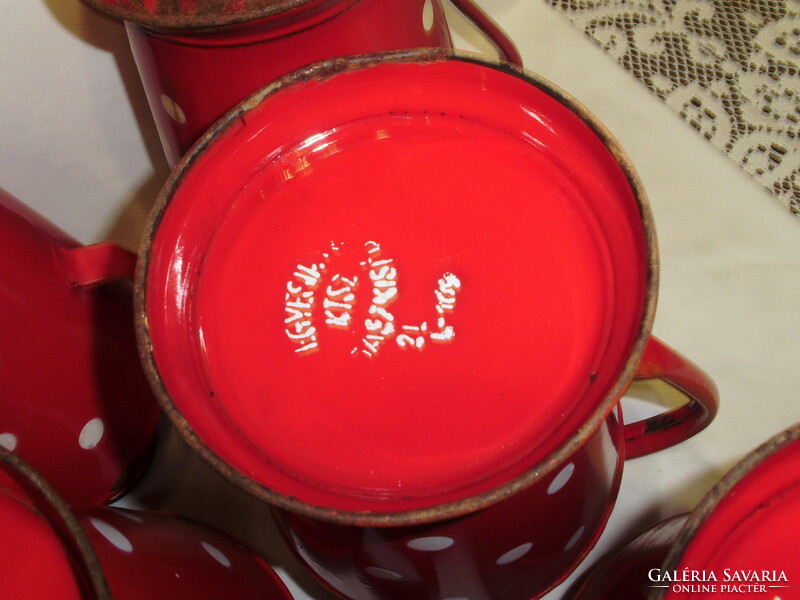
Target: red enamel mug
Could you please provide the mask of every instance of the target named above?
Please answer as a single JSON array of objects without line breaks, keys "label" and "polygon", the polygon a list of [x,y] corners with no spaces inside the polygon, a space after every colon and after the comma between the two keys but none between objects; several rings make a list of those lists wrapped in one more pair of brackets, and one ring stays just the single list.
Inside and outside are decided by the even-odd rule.
[{"label": "red enamel mug", "polygon": [[198,523],[165,514],[105,507],[72,509],[41,476],[15,455],[0,449],[0,527],[5,539],[0,550],[0,596],[5,600],[110,600],[172,599],[218,600],[222,598],[243,598],[263,600],[291,600],[291,595],[274,571],[247,547],[229,536]]},{"label": "red enamel mug", "polygon": [[[191,446],[233,482],[278,508],[290,543],[323,582],[339,594],[356,599],[453,598],[512,600],[540,594],[563,579],[596,541],[617,493],[623,459],[663,449],[702,430],[717,412],[716,387],[700,369],[650,335],[656,295],[657,265],[652,222],[641,186],[615,141],[581,106],[544,81],[509,64],[489,62],[436,48],[324,61],[284,77],[240,105],[206,134],[173,172],[152,213],[137,272],[136,311],[141,356],[164,409]],[[623,426],[616,405],[633,378],[660,377],[688,394],[689,402],[671,412]]]},{"label": "red enamel mug", "polygon": [[800,541],[797,534],[800,529],[800,422],[777,435],[753,451],[722,478],[691,513],[674,517],[645,532],[600,563],[585,580],[575,595],[575,600],[672,600],[718,598],[789,600],[800,599]]},{"label": "red enamel mug", "polygon": [[0,380],[4,384],[0,404],[0,446],[13,450],[46,476],[69,502],[77,504],[100,503],[110,500],[128,490],[148,462],[160,411],[143,372],[136,349],[130,281],[119,281],[133,276],[135,255],[109,243],[84,246],[0,189],[0,319],[4,340],[0,347]]},{"label": "red enamel mug", "polygon": [[[132,49],[169,163],[173,165],[213,122],[236,104],[269,82],[297,68],[326,58],[400,48],[452,46],[441,0],[256,0],[209,2],[190,0],[179,2],[143,2],[139,0],[84,0],[90,5],[125,21]],[[469,0],[451,1],[488,36],[504,59],[521,65],[521,59],[514,45],[491,19]]]}]

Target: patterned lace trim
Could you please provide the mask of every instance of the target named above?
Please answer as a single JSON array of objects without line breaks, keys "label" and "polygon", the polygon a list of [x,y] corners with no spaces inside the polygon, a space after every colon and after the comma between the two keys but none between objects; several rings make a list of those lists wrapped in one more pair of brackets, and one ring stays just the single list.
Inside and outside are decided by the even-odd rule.
[{"label": "patterned lace trim", "polygon": [[800,6],[800,0],[664,0],[651,2],[631,0],[547,0],[551,5],[564,12],[570,20],[677,112],[703,136],[724,152],[746,172],[783,201],[794,214],[800,215]]}]

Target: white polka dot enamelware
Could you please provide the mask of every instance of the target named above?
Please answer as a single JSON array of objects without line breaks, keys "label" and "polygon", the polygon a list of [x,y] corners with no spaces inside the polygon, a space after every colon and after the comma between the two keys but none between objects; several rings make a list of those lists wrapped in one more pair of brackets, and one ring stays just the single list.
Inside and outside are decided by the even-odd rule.
[{"label": "white polka dot enamelware", "polygon": [[[300,70],[263,89],[216,124],[175,169],[152,214],[142,252],[136,292],[139,341],[147,372],[166,412],[188,443],[232,482],[275,506],[287,541],[318,578],[338,594],[358,600],[420,599],[518,600],[540,595],[563,579],[589,551],[605,525],[618,490],[624,460],[668,447],[704,429],[717,411],[716,387],[699,368],[649,334],[655,308],[657,262],[652,222],[641,185],[614,139],[581,106],[540,78],[509,65],[440,50],[416,50],[325,61]],[[685,405],[639,422],[623,424],[617,405],[633,378],[660,377],[689,396]]]},{"label": "white polka dot enamelware", "polygon": [[110,243],[83,246],[0,189],[0,311],[0,331],[4,332],[0,352],[0,446],[17,453],[43,474],[69,502],[79,504],[103,503],[125,492],[135,482],[149,460],[160,412],[140,365],[134,337],[131,284],[136,256]]},{"label": "white polka dot enamelware", "polygon": [[793,600],[797,598],[797,583],[800,578],[800,544],[797,533],[800,528],[800,423],[796,423],[753,450],[721,478],[690,513],[674,516],[645,531],[623,547],[612,551],[589,573],[575,593],[574,600],[714,600],[724,598],[738,598],[746,600]]},{"label": "white polka dot enamelware", "polygon": [[[297,68],[325,58],[400,48],[431,47],[452,47],[442,0],[223,0],[212,2],[205,0],[185,0],[181,2],[131,2],[127,0],[84,0],[91,6],[125,21],[131,46],[168,161],[173,165],[213,122],[240,101],[271,81]],[[482,30],[506,60],[522,64],[518,51],[500,28],[470,0],[449,0]]]},{"label": "white polka dot enamelware", "polygon": [[223,599],[292,600],[292,596],[278,576],[263,560],[234,538],[204,525],[167,514],[107,507],[71,508],[41,476],[15,454],[0,449],[0,588],[0,597],[4,600],[139,600],[219,600]]}]

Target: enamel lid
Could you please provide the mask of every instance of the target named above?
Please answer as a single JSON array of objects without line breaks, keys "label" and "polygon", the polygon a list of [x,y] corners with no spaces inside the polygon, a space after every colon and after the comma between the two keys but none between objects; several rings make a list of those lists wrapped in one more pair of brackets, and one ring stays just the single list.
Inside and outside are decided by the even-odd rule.
[{"label": "enamel lid", "polygon": [[327,62],[289,76],[255,96],[228,115],[186,157],[165,188],[151,222],[138,280],[139,330],[144,358],[165,408],[190,442],[225,474],[269,500],[300,511],[328,510],[383,513],[419,510],[463,500],[548,472],[594,430],[609,412],[638,362],[654,307],[652,232],[632,175],[621,166],[613,140],[579,107],[542,81],[509,68],[432,50]]},{"label": "enamel lid", "polygon": [[720,481],[692,514],[666,560],[662,572],[694,572],[699,586],[690,592],[675,584],[659,591],[669,600],[714,598],[729,594],[747,598],[766,598],[770,600],[795,598],[800,579],[798,564],[800,520],[800,422],[775,437],[749,455]]}]

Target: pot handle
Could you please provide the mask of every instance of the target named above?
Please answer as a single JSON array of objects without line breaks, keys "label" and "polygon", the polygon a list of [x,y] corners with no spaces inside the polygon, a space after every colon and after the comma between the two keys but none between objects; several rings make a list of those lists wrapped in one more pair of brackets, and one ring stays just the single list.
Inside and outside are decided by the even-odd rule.
[{"label": "pot handle", "polygon": [[497,23],[496,23],[479,7],[470,0],[450,0],[453,5],[482,32],[488,38],[499,54],[501,59],[521,67],[523,66],[521,55],[513,42]]},{"label": "pot handle", "polygon": [[122,279],[133,280],[137,258],[135,254],[110,242],[103,242],[95,244],[68,248],[63,246],[58,248],[59,258],[66,277],[70,283],[78,287],[93,287]]},{"label": "pot handle", "polygon": [[624,426],[626,458],[636,458],[668,448],[693,436],[710,424],[718,411],[718,391],[715,384],[708,375],[692,362],[653,336],[648,341],[642,360],[634,375],[634,379],[660,378],[688,397],[688,402],[671,410]]}]

